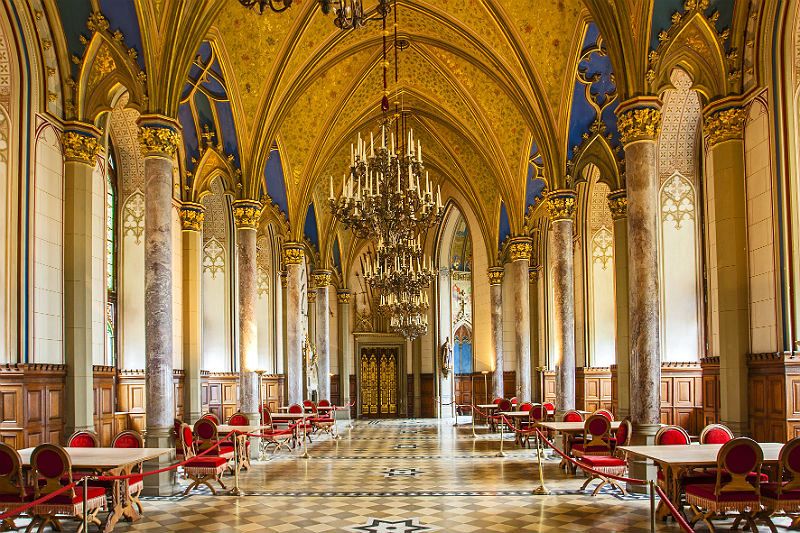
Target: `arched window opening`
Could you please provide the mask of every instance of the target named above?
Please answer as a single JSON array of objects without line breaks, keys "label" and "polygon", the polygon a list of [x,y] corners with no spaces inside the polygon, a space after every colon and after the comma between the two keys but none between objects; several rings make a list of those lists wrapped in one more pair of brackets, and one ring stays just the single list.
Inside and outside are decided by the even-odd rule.
[{"label": "arched window opening", "polygon": [[607,197],[610,191],[607,185],[599,181],[599,169],[591,164],[588,174],[591,187],[590,191],[587,234],[589,240],[587,277],[589,298],[588,306],[589,338],[588,362],[590,367],[607,367],[614,364],[616,347],[614,268],[613,223],[607,201]]},{"label": "arched window opening", "polygon": [[472,242],[464,217],[459,213],[449,250],[449,261],[451,289],[451,324],[454,368],[455,374],[471,374],[474,370],[474,363],[472,326],[473,304],[472,269]]},{"label": "arched window opening", "polygon": [[117,241],[116,237],[117,225],[117,173],[113,145],[109,143],[107,162],[105,215],[106,227],[105,239],[106,285],[106,315],[105,319],[106,325],[105,329],[106,335],[106,360],[109,365],[115,365],[117,360],[117,259]]}]

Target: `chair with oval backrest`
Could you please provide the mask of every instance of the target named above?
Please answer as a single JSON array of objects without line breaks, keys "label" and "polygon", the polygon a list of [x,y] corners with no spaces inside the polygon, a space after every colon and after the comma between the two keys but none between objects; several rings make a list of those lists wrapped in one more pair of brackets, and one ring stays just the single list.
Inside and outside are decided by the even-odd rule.
[{"label": "chair with oval backrest", "polygon": [[[310,422],[301,420],[299,420],[292,425],[295,432],[295,439],[300,439],[305,430],[305,435],[309,442],[312,442],[311,435],[313,428]],[[303,414],[305,411],[304,406],[297,404],[293,404],[289,406],[288,412],[291,414]]]},{"label": "chair with oval backrest", "polygon": [[701,432],[699,439],[700,444],[723,444],[733,439],[734,437],[733,433],[727,426],[720,424],[708,424]]},{"label": "chair with oval backrest", "polygon": [[[686,500],[694,514],[689,521],[692,525],[701,520],[714,532],[713,518],[729,518],[731,513],[737,513],[739,518],[747,522],[751,531],[758,531],[756,520],[761,511],[761,503],[760,484],[757,479],[749,479],[753,472],[760,474],[763,457],[762,449],[753,439],[742,437],[733,439],[722,445],[717,456],[716,481],[712,484],[691,484],[686,487]],[[767,516],[764,520],[773,532],[775,527]]]},{"label": "chair with oval backrest", "polygon": [[[0,510],[7,511],[31,500],[31,493],[25,484],[23,475],[21,459],[18,452],[12,447],[4,443],[0,443]],[[13,517],[7,517],[0,524],[0,531],[17,530]]]},{"label": "chair with oval backrest", "polygon": [[100,442],[98,436],[94,431],[82,430],[74,433],[69,437],[67,447],[94,448],[100,447]]},{"label": "chair with oval backrest", "polygon": [[513,402],[509,399],[502,399],[498,405],[497,412],[497,423],[501,426],[501,430],[504,423],[504,417],[498,413],[503,412],[508,412],[513,410]]},{"label": "chair with oval backrest", "polygon": [[603,414],[595,414],[588,417],[584,424],[584,442],[573,444],[571,450],[574,457],[594,456],[611,456],[611,423]]},{"label": "chair with oval backrest", "polygon": [[217,481],[222,488],[227,489],[221,478],[228,465],[228,459],[215,455],[208,454],[199,457],[195,455],[196,449],[193,431],[191,427],[184,423],[181,429],[182,439],[186,461],[183,468],[185,474],[192,482],[188,485],[184,492],[184,496],[192,490],[200,485],[207,485],[215,496],[217,490],[211,485],[211,481]]},{"label": "chair with oval backrest", "polygon": [[609,410],[605,409],[597,409],[591,414],[599,414],[604,416],[611,422],[615,421],[614,420],[613,414]]},{"label": "chair with oval backrest", "polygon": [[[137,508],[140,515],[143,515],[143,508],[140,499],[141,492],[144,488],[143,465],[141,462],[135,469],[138,472],[128,480],[128,494],[134,504]],[[134,430],[124,430],[115,436],[112,442],[112,448],[144,448],[144,440],[141,434]]]},{"label": "chair with oval backrest", "polygon": [[326,399],[321,399],[318,403],[318,407],[330,407],[331,405],[330,401]]},{"label": "chair with oval backrest", "polygon": [[551,402],[544,402],[543,404],[545,409],[546,417],[546,421],[555,421],[555,405]]},{"label": "chair with oval backrest", "polygon": [[261,431],[261,450],[263,455],[269,447],[274,445],[275,447],[272,453],[276,453],[279,449],[285,446],[287,451],[291,451],[289,444],[294,438],[294,431],[292,425],[288,423],[286,428],[277,428],[278,424],[274,423],[268,406],[264,405],[262,411],[262,421],[263,427]]},{"label": "chair with oval backrest", "polygon": [[[250,465],[250,441],[247,437],[240,439],[237,435],[237,440],[241,443],[243,442],[244,449],[240,451],[240,466],[244,469],[249,471]],[[250,426],[250,419],[243,413],[237,410],[228,420],[228,425],[233,426]]]},{"label": "chair with oval backrest", "polygon": [[777,479],[782,481],[761,483],[761,500],[762,504],[770,514],[781,512],[793,519],[789,529],[797,529],[800,525],[800,437],[795,437],[782,447],[779,455]]},{"label": "chair with oval backrest", "polygon": [[209,412],[207,412],[200,417],[203,419],[207,419],[212,421],[217,425],[221,424],[220,423],[220,419],[216,414]]},{"label": "chair with oval backrest", "polygon": [[[520,404],[518,408],[519,411],[527,411],[530,415],[530,412],[534,404],[530,402],[525,402]],[[523,429],[528,429],[531,425],[530,419],[522,419],[519,426]]]},{"label": "chair with oval backrest", "polygon": [[[588,486],[590,482],[597,479],[602,481],[593,491],[592,496],[596,496],[602,487],[609,485],[619,490],[626,496],[626,490],[618,481],[609,477],[610,475],[617,476],[625,476],[627,469],[627,459],[621,450],[614,450],[613,454],[606,456],[586,455],[579,458],[580,463],[592,469],[591,471],[587,470],[585,472],[589,478],[586,481],[582,487],[582,491]],[[620,424],[616,432],[617,446],[624,446],[629,445],[632,431],[632,426],[629,419],[625,419]]]},{"label": "chair with oval backrest", "polygon": [[[44,502],[31,507],[28,511],[33,518],[25,532],[31,531],[35,524],[39,525],[38,531],[43,531],[48,524],[56,530],[62,529],[58,516],[67,516],[80,521],[77,531],[82,533],[84,512],[88,522],[102,528],[102,524],[96,515],[106,507],[106,491],[104,487],[89,486],[86,492],[86,504],[84,509],[84,487],[79,484]],[[34,498],[38,499],[63,489],[71,483],[73,476],[69,455],[62,447],[50,444],[43,444],[36,447],[31,454],[32,483],[34,488]]]},{"label": "chair with oval backrest", "polygon": [[233,445],[228,440],[229,447],[223,447],[221,442],[219,446],[215,447],[219,443],[219,438],[217,425],[210,420],[205,418],[201,418],[194,424],[194,434],[196,441],[196,448],[198,453],[202,453],[209,449],[214,448],[208,455],[224,457],[227,461],[233,459],[234,455]]},{"label": "chair with oval backrest", "polygon": [[[488,417],[488,421],[490,429],[493,432],[497,430],[497,423],[500,417],[496,415],[497,408],[496,410],[491,410],[487,413]],[[492,400],[492,404],[499,405],[502,400],[503,402],[503,397],[497,397]]]}]

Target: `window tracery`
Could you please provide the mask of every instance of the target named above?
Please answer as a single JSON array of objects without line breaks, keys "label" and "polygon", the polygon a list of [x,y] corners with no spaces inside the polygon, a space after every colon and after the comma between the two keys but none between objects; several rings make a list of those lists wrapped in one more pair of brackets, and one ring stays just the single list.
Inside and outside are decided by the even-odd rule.
[{"label": "window tracery", "polygon": [[675,229],[680,229],[684,221],[694,220],[695,213],[694,190],[690,182],[680,174],[675,173],[666,181],[662,189],[661,204],[662,219],[664,223],[673,222]]},{"label": "window tracery", "polygon": [[216,279],[217,274],[225,272],[225,251],[223,247],[215,237],[206,242],[203,249],[203,260],[202,262],[204,274],[206,272],[210,273],[212,279]]}]

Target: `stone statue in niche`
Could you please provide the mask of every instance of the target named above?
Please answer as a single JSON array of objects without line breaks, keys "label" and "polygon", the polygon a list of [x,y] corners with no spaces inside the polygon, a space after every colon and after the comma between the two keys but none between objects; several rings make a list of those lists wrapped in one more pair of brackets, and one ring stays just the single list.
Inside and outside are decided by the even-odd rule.
[{"label": "stone statue in niche", "polygon": [[312,391],[318,391],[318,358],[315,346],[310,341],[307,334],[303,346],[303,350],[306,363],[307,387],[310,396]]},{"label": "stone statue in niche", "polygon": [[453,353],[452,348],[449,337],[448,337],[441,346],[440,351],[440,357],[442,372],[443,377],[447,378],[449,374],[453,368]]}]

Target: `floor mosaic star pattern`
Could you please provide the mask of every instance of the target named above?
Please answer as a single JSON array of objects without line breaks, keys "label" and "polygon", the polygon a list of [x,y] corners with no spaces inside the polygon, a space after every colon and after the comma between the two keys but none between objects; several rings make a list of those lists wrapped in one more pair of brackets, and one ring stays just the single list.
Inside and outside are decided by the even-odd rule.
[{"label": "floor mosaic star pattern", "polygon": [[[267,532],[271,533],[392,532],[500,533],[505,532],[585,532],[614,531],[628,533],[649,533],[649,498],[638,495],[625,496],[606,488],[596,499],[579,490],[583,477],[571,477],[558,468],[558,460],[544,461],[545,484],[553,492],[546,497],[532,494],[538,484],[536,458],[532,450],[515,447],[510,440],[505,443],[506,458],[496,457],[499,440],[480,425],[477,438],[473,438],[470,424],[453,427],[453,421],[419,421],[387,420],[374,423],[356,422],[350,431],[342,424],[340,441],[322,435],[309,446],[310,460],[299,459],[300,451],[282,452],[270,461],[255,462],[251,471],[241,475],[241,487],[247,496],[212,495],[206,488],[186,497],[144,498],[145,515],[139,522],[119,524],[115,530],[124,533],[153,532]],[[383,477],[390,469],[422,471],[423,475]],[[658,524],[658,531],[678,533],[679,529],[672,524]],[[415,436],[399,433],[411,429],[419,431]],[[398,448],[398,444],[415,444],[416,448]],[[71,522],[66,531],[76,531]],[[226,481],[230,488],[233,482],[229,476]],[[721,530],[731,525],[722,523]]]}]

